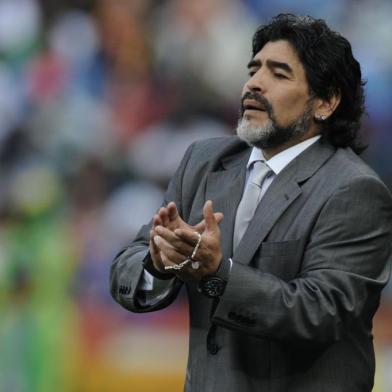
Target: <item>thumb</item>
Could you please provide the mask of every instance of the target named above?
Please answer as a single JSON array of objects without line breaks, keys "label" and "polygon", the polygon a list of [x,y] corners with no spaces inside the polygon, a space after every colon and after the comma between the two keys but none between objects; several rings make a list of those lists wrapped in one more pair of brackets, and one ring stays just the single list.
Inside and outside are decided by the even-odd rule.
[{"label": "thumb", "polygon": [[217,221],[213,212],[213,207],[212,202],[211,200],[207,200],[203,208],[203,214],[205,222],[206,231],[209,232],[214,232],[218,229],[218,225]]},{"label": "thumb", "polygon": [[[203,220],[194,226],[193,225],[193,229],[201,234],[205,229],[206,225],[204,218]],[[218,225],[223,220],[224,216],[224,214],[220,212],[216,212],[213,214]]]}]

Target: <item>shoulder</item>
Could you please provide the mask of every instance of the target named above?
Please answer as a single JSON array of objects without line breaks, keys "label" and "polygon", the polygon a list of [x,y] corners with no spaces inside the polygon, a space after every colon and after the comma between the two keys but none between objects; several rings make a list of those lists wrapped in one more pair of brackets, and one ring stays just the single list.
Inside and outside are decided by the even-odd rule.
[{"label": "shoulder", "polygon": [[[380,203],[389,209],[392,204],[392,198],[388,189],[374,170],[349,148],[335,148],[328,144],[320,143],[309,152],[301,158],[301,173],[308,173],[309,171],[313,174],[301,183],[302,190],[305,196],[309,197],[319,205],[323,205],[331,199],[337,198],[341,204],[343,198],[351,202],[350,203],[362,201],[368,204],[373,203],[379,205]],[[317,167],[317,170],[313,172],[309,168]]]},{"label": "shoulder", "polygon": [[336,150],[335,158],[336,164],[340,166],[343,171],[342,174],[345,174],[347,176],[355,177],[359,176],[372,177],[380,179],[377,173],[358,155],[351,150],[351,148],[340,148]]},{"label": "shoulder", "polygon": [[250,151],[250,147],[236,136],[229,136],[218,137],[205,139],[196,141],[189,146],[187,153],[189,162],[193,164],[203,165],[207,164],[212,167],[225,158],[236,155],[245,151]]},{"label": "shoulder", "polygon": [[226,136],[217,137],[198,140],[191,144],[192,154],[197,153],[200,155],[218,155],[222,151],[226,150],[228,148],[238,146],[245,144],[237,136],[233,135],[228,135]]},{"label": "shoulder", "polygon": [[379,176],[361,157],[356,154],[349,148],[339,148],[330,160],[326,164],[323,171],[324,176],[329,178],[328,182],[333,194],[350,194],[354,201],[360,197],[370,200],[374,200],[381,197],[388,204],[392,204],[392,197],[390,192]]},{"label": "shoulder", "polygon": [[361,157],[356,154],[349,148],[338,148],[331,158],[327,161],[323,171],[324,175],[327,175],[331,176],[336,186],[343,186],[348,183],[362,181],[371,182],[383,184],[383,183],[379,176]]}]

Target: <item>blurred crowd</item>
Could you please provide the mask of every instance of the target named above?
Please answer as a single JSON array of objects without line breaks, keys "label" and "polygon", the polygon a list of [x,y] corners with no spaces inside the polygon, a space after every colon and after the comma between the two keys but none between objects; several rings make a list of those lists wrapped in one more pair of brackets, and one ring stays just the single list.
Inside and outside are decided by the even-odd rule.
[{"label": "blurred crowd", "polygon": [[[392,113],[390,109],[392,102],[392,3],[388,0],[273,1],[259,0],[0,0],[0,390],[20,392],[120,390],[130,382],[124,374],[123,383],[113,384],[119,377],[121,364],[127,363],[121,372],[138,372],[136,364],[129,357],[140,354],[121,351],[120,346],[135,347],[134,336],[144,328],[154,326],[157,335],[165,327],[186,336],[186,304],[181,298],[176,312],[141,317],[127,313],[114,304],[108,292],[108,273],[111,261],[118,250],[133,238],[140,226],[149,220],[161,203],[164,190],[187,146],[194,140],[233,133],[235,129],[242,86],[247,77],[246,66],[251,54],[251,37],[256,28],[279,12],[292,12],[321,17],[350,40],[367,82],[367,115],[364,119],[363,133],[370,146],[364,156],[392,190]],[[392,311],[392,289],[388,287],[376,328],[381,340],[377,347],[378,365],[378,391],[387,391],[392,382]],[[179,350],[180,369],[163,368],[181,374],[184,349]]]}]

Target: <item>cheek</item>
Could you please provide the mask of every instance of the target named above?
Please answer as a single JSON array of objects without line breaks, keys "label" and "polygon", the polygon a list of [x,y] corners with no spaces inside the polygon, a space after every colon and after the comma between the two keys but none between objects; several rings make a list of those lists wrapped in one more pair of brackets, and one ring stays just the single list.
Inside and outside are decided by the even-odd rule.
[{"label": "cheek", "polygon": [[277,116],[279,115],[283,119],[285,118],[290,119],[293,117],[297,117],[302,114],[305,108],[308,98],[305,94],[301,94],[295,93],[297,94],[287,94],[283,96],[277,98],[275,101],[271,102],[273,107],[274,112]]}]

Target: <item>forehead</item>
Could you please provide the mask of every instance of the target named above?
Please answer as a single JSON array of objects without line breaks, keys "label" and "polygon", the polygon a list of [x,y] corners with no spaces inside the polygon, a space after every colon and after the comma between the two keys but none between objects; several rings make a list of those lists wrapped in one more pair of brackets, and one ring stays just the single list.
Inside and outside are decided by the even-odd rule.
[{"label": "forehead", "polygon": [[254,56],[254,60],[258,60],[262,64],[269,60],[288,64],[293,71],[294,75],[305,78],[305,71],[296,51],[292,45],[288,41],[284,40],[280,40],[276,41],[271,41],[267,42],[259,52]]}]

